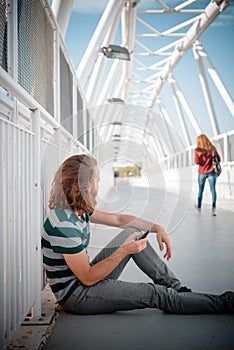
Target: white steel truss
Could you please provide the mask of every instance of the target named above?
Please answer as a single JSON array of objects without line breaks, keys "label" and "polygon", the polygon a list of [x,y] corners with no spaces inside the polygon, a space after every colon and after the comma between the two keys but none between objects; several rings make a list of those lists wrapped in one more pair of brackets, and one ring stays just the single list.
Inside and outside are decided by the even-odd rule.
[{"label": "white steel truss", "polygon": [[215,113],[215,109],[212,101],[211,94],[209,90],[209,87],[205,73],[205,69],[206,67],[215,85],[224,101],[232,116],[234,119],[234,104],[232,99],[224,84],[218,74],[207,55],[204,49],[201,44],[198,42],[193,48],[194,57],[197,61],[199,67],[200,77],[201,84],[206,102],[208,112],[214,135],[217,136],[220,132]]},{"label": "white steel truss", "polygon": [[[231,97],[200,43],[199,38],[215,20],[230,4],[231,0],[206,0],[168,1],[156,0],[151,8],[138,11],[139,0],[109,0],[100,20],[77,69],[77,77],[85,93],[88,107],[100,106],[116,98],[122,100],[126,104],[145,107],[145,114],[140,127],[147,128],[150,111],[158,111],[163,121],[161,125],[166,123],[167,127],[162,126],[161,135],[164,134],[164,141],[170,154],[178,152],[181,145],[173,140],[168,130],[170,115],[168,108],[163,101],[161,93],[165,85],[169,83],[171,89],[179,124],[183,134],[184,148],[189,147],[193,144],[194,136],[204,132],[185,95],[179,87],[178,80],[174,74],[175,68],[189,50],[193,49],[194,57],[198,64],[200,81],[209,119],[214,138],[221,132],[215,112],[208,81],[206,78],[204,66],[205,64],[210,75],[232,116],[234,113],[233,102]],[[102,53],[102,48],[114,43],[117,31],[121,30],[122,41],[118,44],[126,47],[130,53],[131,61],[114,60],[110,63]],[[108,124],[115,121],[117,113],[113,113],[113,108],[107,108],[107,114],[103,118],[103,122]],[[57,1],[57,19],[64,4],[61,0],[53,0],[53,6]],[[147,144],[148,133],[144,131],[142,137],[140,132],[138,136],[141,142]],[[160,26],[159,16],[169,17],[165,27]],[[110,130],[106,133],[105,128],[101,128],[101,138],[110,137]],[[121,134],[120,138],[113,148],[121,149]],[[62,28],[67,26],[67,15],[61,23]],[[67,14],[71,10],[71,2],[69,0]],[[92,111],[93,121],[98,117]],[[123,107],[120,113],[125,113]],[[171,21],[172,15],[176,20]],[[63,28],[62,35],[66,36]],[[173,124],[170,128],[174,128]]]}]

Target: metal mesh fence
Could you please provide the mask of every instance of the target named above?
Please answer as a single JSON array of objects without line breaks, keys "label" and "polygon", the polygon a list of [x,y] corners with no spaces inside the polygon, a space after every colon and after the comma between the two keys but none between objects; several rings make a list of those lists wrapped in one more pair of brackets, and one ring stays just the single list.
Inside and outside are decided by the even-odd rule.
[{"label": "metal mesh fence", "polygon": [[66,128],[72,134],[73,126],[72,116],[73,112],[73,79],[70,68],[62,51],[61,49],[60,52],[60,102],[61,118],[61,122],[62,126]]},{"label": "metal mesh fence", "polygon": [[7,0],[0,0],[0,63],[1,67],[7,71]]},{"label": "metal mesh fence", "polygon": [[19,0],[18,3],[18,83],[28,92],[52,115],[54,114],[54,75],[53,71],[54,61],[54,34],[52,26],[42,4],[41,0]]}]

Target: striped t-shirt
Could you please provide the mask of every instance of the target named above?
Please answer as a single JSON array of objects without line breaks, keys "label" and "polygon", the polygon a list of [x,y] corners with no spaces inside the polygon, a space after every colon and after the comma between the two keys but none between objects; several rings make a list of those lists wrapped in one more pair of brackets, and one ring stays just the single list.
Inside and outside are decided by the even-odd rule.
[{"label": "striped t-shirt", "polygon": [[61,209],[56,208],[51,210],[47,218],[44,223],[44,229],[42,235],[42,241],[43,263],[46,273],[47,279],[53,292],[54,293],[59,304],[63,304],[76,288],[80,282],[68,266],[65,261],[63,254],[74,254],[86,249],[89,243],[90,235],[90,229],[89,220],[91,214],[85,214],[82,221],[76,216],[72,210],[68,209],[61,210]]}]

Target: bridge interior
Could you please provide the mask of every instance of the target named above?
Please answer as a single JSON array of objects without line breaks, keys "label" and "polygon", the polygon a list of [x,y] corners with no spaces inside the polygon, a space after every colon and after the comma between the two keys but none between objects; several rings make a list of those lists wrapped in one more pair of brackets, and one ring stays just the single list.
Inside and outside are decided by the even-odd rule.
[{"label": "bridge interior", "polygon": [[[217,292],[234,287],[232,251],[233,247],[234,139],[234,116],[232,66],[233,48],[231,41],[233,34],[233,2],[228,0],[147,1],[141,0],[95,0],[93,10],[89,1],[63,0],[2,0],[0,4],[0,168],[1,207],[0,216],[2,243],[0,247],[0,283],[1,334],[0,347],[4,349],[9,345],[26,316],[32,311],[32,322],[39,325],[43,322],[41,292],[46,283],[42,270],[40,245],[42,224],[48,210],[48,198],[54,173],[64,159],[75,153],[91,153],[97,158],[102,176],[98,201],[99,207],[120,212],[127,211],[137,215],[145,215],[165,226],[171,236],[174,252],[173,261],[169,263],[182,279],[195,290]],[[126,339],[129,346],[135,333],[134,347],[153,346],[155,336],[159,337],[165,349],[171,349],[173,338],[185,349],[192,338],[193,348],[218,349],[224,343],[231,350],[233,317],[198,317],[187,317],[170,319],[168,315],[145,310],[140,317],[138,312],[129,313],[127,318],[111,316],[104,317],[102,325],[99,317],[86,322],[96,322],[105,328],[113,322],[120,333],[112,330],[108,336],[98,328],[92,339],[100,335],[112,342],[111,347],[125,345],[114,340]],[[222,173],[217,181],[218,203],[218,216],[214,219],[210,214],[210,193],[206,188],[204,209],[200,216],[194,209],[197,187],[197,169],[193,161],[196,135],[207,134],[219,151],[222,161]],[[62,314],[47,349],[59,348],[68,337],[60,331],[72,329],[70,344],[87,340],[86,333],[80,334],[80,319]],[[107,230],[96,238],[99,228],[93,227],[94,239],[93,248],[102,246],[111,233]],[[131,264],[123,278],[142,279]],[[131,166],[125,179],[113,175]],[[229,74],[222,76],[223,66],[230,66]],[[86,44],[81,48],[82,38],[89,35]],[[95,18],[86,9],[99,11]],[[82,343],[82,349],[91,348],[91,343]],[[223,39],[224,24],[230,28]],[[212,55],[218,50],[220,55],[218,60]],[[144,337],[135,336],[140,334],[143,327]],[[208,36],[215,29],[216,36]],[[83,6],[87,12],[79,11]],[[219,50],[211,49],[218,46]]]},{"label": "bridge interior", "polygon": [[[173,256],[167,265],[172,269],[185,285],[189,286],[195,292],[220,293],[226,290],[234,290],[234,257],[232,253],[234,248],[233,229],[234,201],[223,200],[222,207],[218,212],[217,217],[212,217],[208,198],[201,214],[194,209],[195,199],[179,196],[174,193],[165,193],[161,190],[150,188],[150,196],[146,195],[145,187],[123,180],[117,186],[111,189],[107,197],[108,201],[102,209],[117,211],[143,216],[150,220],[154,219],[158,220],[169,229],[173,250]],[[233,346],[234,336],[233,331],[234,315],[169,315],[158,310],[146,309],[123,312],[118,312],[114,314],[84,316],[68,314],[60,311],[51,335],[46,344],[46,350],[73,349],[76,343],[78,348],[83,350],[95,347],[106,350],[111,349],[128,348],[153,350],[157,348],[168,350],[175,349],[196,349],[216,350],[220,349],[231,350]],[[89,252],[90,257],[94,257],[102,247],[120,230],[97,225],[92,228],[92,237]],[[149,278],[140,271],[131,260],[121,276],[122,280],[137,282],[151,282]],[[21,336],[13,345],[35,344],[35,335],[27,338],[27,342],[22,341],[23,334],[21,329]],[[149,240],[163,260],[163,253],[159,251],[154,235],[150,235]],[[170,214],[176,210],[176,217]]]}]

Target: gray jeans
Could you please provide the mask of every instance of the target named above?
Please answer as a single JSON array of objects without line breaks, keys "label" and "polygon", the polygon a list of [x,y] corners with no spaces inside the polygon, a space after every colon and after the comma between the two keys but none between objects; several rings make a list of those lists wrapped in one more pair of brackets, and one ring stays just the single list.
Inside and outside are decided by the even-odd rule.
[{"label": "gray jeans", "polygon": [[[69,298],[63,305],[64,311],[76,314],[93,314],[110,313],[118,311],[149,308],[156,308],[170,313],[185,314],[218,313],[234,313],[234,292],[227,292],[221,295],[215,295],[187,292],[178,294],[177,290],[181,287],[181,283],[160,258],[148,242],[147,247],[142,252],[128,256],[104,279],[95,285],[87,287],[80,284]],[[152,279],[152,283],[137,283],[118,280],[126,264],[132,258],[138,267]],[[91,266],[111,255],[126,239],[136,228],[128,228],[119,233],[94,259],[91,263]]]}]

